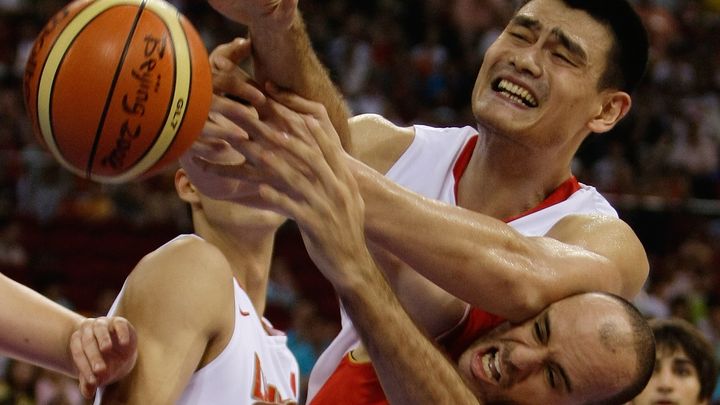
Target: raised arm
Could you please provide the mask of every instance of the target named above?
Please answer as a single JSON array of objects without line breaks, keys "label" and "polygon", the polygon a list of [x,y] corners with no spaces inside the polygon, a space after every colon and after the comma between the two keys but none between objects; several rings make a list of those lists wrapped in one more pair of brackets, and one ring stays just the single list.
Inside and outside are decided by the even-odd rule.
[{"label": "raised arm", "polygon": [[208,0],[209,4],[230,19],[248,26],[253,48],[254,75],[259,84],[269,80],[306,98],[320,103],[325,106],[346,150],[352,150],[347,120],[350,115],[340,93],[331,80],[325,68],[319,60],[313,49],[302,18],[297,8],[297,0]]},{"label": "raised arm", "polygon": [[128,373],[134,364],[136,356],[136,340],[134,329],[123,318],[86,318],[67,309],[32,290],[0,274],[0,296],[4,302],[0,306],[0,323],[3,327],[0,336],[0,353],[75,377],[79,377],[81,390],[87,398],[97,386],[112,382]]},{"label": "raised arm", "polygon": [[366,232],[369,239],[383,246],[430,280],[469,303],[511,320],[523,320],[552,302],[573,294],[588,291],[605,291],[631,298],[639,291],[648,273],[648,263],[642,245],[627,224],[615,218],[584,216],[569,216],[559,222],[543,237],[529,237],[522,235],[503,222],[481,214],[428,199],[400,187],[370,168],[347,156],[366,204]]}]

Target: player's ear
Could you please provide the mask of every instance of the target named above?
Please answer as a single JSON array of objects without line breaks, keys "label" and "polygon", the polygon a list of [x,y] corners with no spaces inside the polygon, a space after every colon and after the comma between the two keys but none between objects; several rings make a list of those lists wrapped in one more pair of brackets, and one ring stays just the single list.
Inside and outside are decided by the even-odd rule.
[{"label": "player's ear", "polygon": [[183,168],[179,168],[175,174],[175,186],[178,196],[184,201],[190,203],[196,203],[200,201],[197,189],[192,183],[189,178],[187,174]]},{"label": "player's ear", "polygon": [[622,91],[613,90],[602,94],[602,104],[597,114],[592,118],[588,124],[590,131],[594,133],[603,133],[610,130],[629,112],[632,102],[629,94]]}]

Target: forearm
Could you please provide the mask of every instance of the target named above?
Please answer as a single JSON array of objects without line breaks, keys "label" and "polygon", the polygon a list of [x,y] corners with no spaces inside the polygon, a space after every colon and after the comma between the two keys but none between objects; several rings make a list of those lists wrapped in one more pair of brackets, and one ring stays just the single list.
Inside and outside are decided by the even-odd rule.
[{"label": "forearm", "polygon": [[69,340],[70,336],[84,318],[52,301],[32,290],[0,274],[0,295],[4,303],[0,306],[0,324],[4,328],[0,336],[0,352],[12,357],[74,376],[78,375],[69,350]]},{"label": "forearm", "polygon": [[321,63],[312,47],[310,40],[307,34],[303,20],[298,10],[291,26],[286,30],[279,30],[250,26],[250,35],[253,42],[253,59],[256,79],[261,83],[267,80],[274,82],[279,86],[290,90],[307,99],[318,102],[324,105],[345,149],[351,151],[350,133],[347,121],[349,117],[349,112],[341,94],[332,82],[326,69]]},{"label": "forearm", "polygon": [[394,254],[424,276],[454,295],[475,306],[511,320],[523,320],[545,306],[545,301],[556,298],[552,294],[565,294],[559,289],[555,290],[544,288],[555,275],[555,269],[543,266],[543,262],[529,248],[530,241],[499,220],[423,197],[403,188],[376,172],[355,161],[353,165],[355,176],[366,204],[366,237]]},{"label": "forearm", "polygon": [[360,263],[354,263],[342,273],[354,275],[356,281],[340,285],[336,284],[336,288],[368,351],[387,397],[392,404],[478,404],[479,402],[467,387],[453,364],[443,354],[418,328],[410,319],[390,289],[383,276],[368,257],[367,261]]}]

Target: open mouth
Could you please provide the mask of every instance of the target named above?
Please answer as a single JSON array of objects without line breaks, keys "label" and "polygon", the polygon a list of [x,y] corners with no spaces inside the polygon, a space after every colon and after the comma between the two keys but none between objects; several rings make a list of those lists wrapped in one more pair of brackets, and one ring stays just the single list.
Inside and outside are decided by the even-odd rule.
[{"label": "open mouth", "polygon": [[501,379],[500,364],[500,356],[497,354],[499,353],[497,348],[492,348],[482,356],[482,365],[486,376],[495,382],[499,384]]},{"label": "open mouth", "polygon": [[506,97],[516,103],[531,108],[538,107],[538,102],[535,96],[527,89],[511,82],[505,79],[496,79],[492,85],[492,89],[496,92]]}]

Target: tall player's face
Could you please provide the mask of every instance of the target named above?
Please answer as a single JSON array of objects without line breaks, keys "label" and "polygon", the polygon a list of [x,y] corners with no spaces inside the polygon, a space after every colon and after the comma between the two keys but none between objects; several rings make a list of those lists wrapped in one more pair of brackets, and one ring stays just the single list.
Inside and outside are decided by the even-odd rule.
[{"label": "tall player's face", "polygon": [[567,298],[550,306],[538,316],[519,325],[505,324],[478,341],[460,357],[459,369],[465,380],[478,397],[489,403],[546,404],[577,404],[604,397],[613,392],[618,392],[632,377],[636,365],[635,354],[631,344],[632,332],[623,309],[615,302],[604,296],[593,294]]},{"label": "tall player's face", "polygon": [[587,123],[602,110],[603,92],[598,92],[597,83],[604,72],[612,38],[610,31],[583,11],[569,8],[560,0],[533,0],[521,8],[486,54],[473,91],[472,108],[478,124],[498,134],[510,137],[515,141],[530,147],[547,147],[564,143],[571,137],[588,132]]}]

